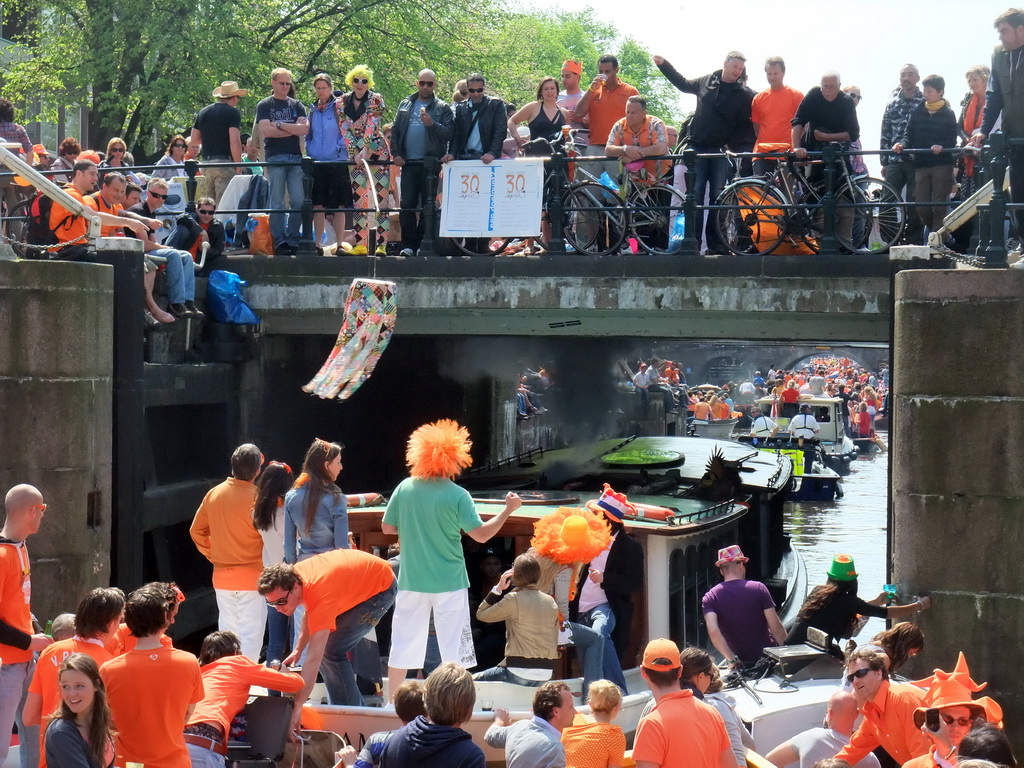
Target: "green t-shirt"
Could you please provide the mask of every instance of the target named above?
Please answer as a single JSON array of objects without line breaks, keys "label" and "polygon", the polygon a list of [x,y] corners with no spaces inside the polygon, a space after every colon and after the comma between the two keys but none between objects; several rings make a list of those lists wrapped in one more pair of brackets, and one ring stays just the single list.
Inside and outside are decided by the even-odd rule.
[{"label": "green t-shirt", "polygon": [[469,492],[447,479],[419,479],[410,477],[402,481],[391,496],[382,522],[398,527],[401,552],[398,587],[402,590],[430,593],[448,592],[467,588],[469,584],[462,550],[461,531],[469,532],[483,524]]}]

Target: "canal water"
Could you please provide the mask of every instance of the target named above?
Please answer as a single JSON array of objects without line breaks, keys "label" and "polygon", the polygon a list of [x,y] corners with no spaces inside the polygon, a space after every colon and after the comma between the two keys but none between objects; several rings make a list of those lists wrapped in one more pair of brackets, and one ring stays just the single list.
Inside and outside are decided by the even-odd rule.
[{"label": "canal water", "polygon": [[[859,456],[853,463],[850,474],[843,478],[844,497],[830,502],[810,502],[788,503],[785,515],[785,530],[791,538],[791,543],[802,555],[807,568],[809,588],[824,583],[833,555],[843,553],[853,556],[858,574],[858,595],[867,601],[878,595],[886,581],[887,477],[889,452]],[[883,619],[871,618],[858,636],[861,643],[886,628]],[[908,602],[908,596],[899,594],[896,602]],[[882,439],[888,444],[888,433],[881,432]]]}]

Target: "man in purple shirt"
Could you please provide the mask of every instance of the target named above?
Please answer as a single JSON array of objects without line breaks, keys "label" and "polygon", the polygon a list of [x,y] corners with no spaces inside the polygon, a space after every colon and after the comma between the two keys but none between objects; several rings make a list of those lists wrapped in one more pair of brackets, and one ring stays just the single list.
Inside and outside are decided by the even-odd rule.
[{"label": "man in purple shirt", "polygon": [[705,594],[702,601],[702,608],[712,643],[733,669],[741,669],[755,663],[761,657],[764,646],[782,645],[787,633],[776,611],[774,602],[768,590],[762,583],[745,579],[748,559],[737,544],[719,550],[717,565],[724,580]]}]

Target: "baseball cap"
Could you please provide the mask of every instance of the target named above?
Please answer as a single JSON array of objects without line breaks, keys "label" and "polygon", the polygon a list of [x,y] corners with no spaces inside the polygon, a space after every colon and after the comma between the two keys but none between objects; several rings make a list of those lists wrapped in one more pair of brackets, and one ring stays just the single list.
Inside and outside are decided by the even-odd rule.
[{"label": "baseball cap", "polygon": [[652,640],[646,646],[643,657],[642,666],[647,669],[658,671],[668,671],[681,667],[679,647],[672,641],[664,638]]}]

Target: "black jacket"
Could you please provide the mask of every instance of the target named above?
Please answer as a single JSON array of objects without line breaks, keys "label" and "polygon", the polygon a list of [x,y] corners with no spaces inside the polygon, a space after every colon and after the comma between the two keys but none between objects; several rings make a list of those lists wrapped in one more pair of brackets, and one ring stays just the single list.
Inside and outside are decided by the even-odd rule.
[{"label": "black jacket", "polygon": [[[620,660],[627,648],[631,632],[633,612],[633,595],[642,590],[644,575],[644,554],[642,546],[623,530],[616,537],[610,549],[603,576],[602,586],[608,599],[608,603],[615,617],[615,626],[611,636]],[[570,607],[571,618],[575,621],[579,613],[579,597],[585,579],[589,577],[589,565],[582,570],[577,586],[576,597]]]},{"label": "black jacket", "polygon": [[[446,154],[452,134],[453,116],[451,107],[445,102],[435,97],[426,111],[434,123],[426,129],[429,139],[428,155],[440,158]],[[411,110],[419,97],[415,92],[400,103],[392,128],[392,153],[394,157],[406,157],[405,140],[410,120]]]},{"label": "black jacket", "polygon": [[727,145],[742,143],[742,138],[751,131],[751,106],[754,93],[739,82],[725,84],[721,79],[722,71],[718,70],[710,74],[690,80],[679,74],[667,60],[659,68],[663,75],[681,92],[697,95],[697,107],[689,129],[690,145],[699,151],[717,151]]},{"label": "black jacket", "polygon": [[[477,119],[482,147],[482,154],[490,154],[499,159],[502,154],[502,146],[507,134],[507,123],[504,101],[484,95],[478,109],[480,114]],[[467,100],[454,106],[454,124],[453,135],[449,145],[448,153],[459,159],[476,159],[466,156],[466,146],[475,114],[471,100]]]},{"label": "black jacket", "polygon": [[948,153],[935,155],[930,149],[933,145],[940,145],[946,148],[955,147],[957,143],[957,118],[948,104],[931,114],[923,103],[914,109],[907,124],[906,132],[900,140],[904,147],[904,154],[913,149],[910,155],[916,166],[920,168],[940,166],[952,166],[954,162],[954,155]]}]

